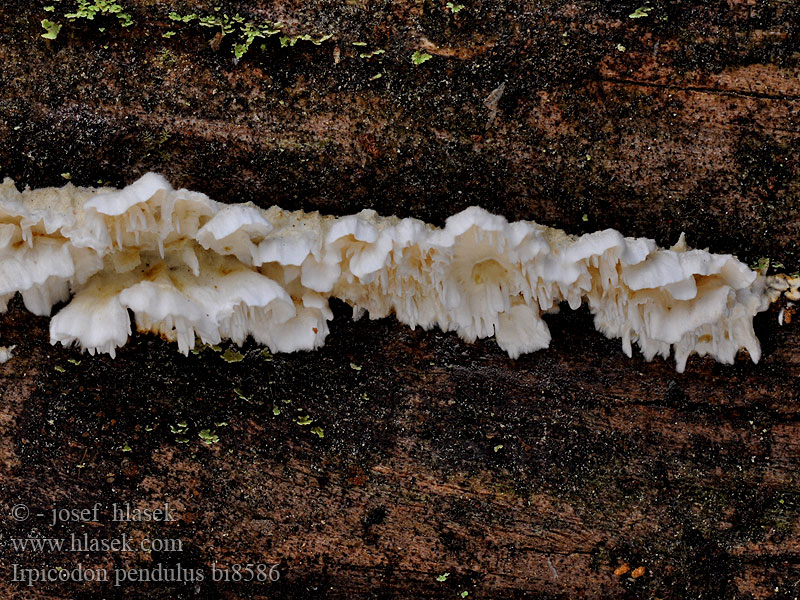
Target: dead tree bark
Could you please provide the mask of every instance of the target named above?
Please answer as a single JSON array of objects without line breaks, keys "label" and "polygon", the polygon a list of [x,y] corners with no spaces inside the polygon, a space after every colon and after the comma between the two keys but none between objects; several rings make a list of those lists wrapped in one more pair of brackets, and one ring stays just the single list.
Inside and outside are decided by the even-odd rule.
[{"label": "dead tree bark", "polygon": [[[46,320],[30,317],[16,301],[0,322],[3,343],[17,344],[16,358],[0,367],[0,497],[7,515],[17,503],[30,507],[30,519],[0,521],[0,596],[14,598],[346,598],[794,597],[799,576],[800,338],[796,326],[778,327],[774,311],[756,319],[765,357],[754,366],[744,356],[731,368],[694,357],[680,376],[667,362],[625,358],[616,344],[595,333],[585,312],[549,316],[553,347],[511,362],[490,340],[469,346],[448,333],[411,331],[391,320],[352,323],[341,305],[326,347],[320,352],[267,358],[249,346],[241,362],[227,363],[213,350],[184,358],[156,338],[136,336],[115,361],[48,346]],[[0,6],[0,167],[21,185],[128,183],[149,169],[222,201],[244,201],[344,214],[365,208],[437,222],[474,203],[512,219],[530,219],[577,233],[609,227],[671,245],[684,230],[690,243],[751,261],[767,256],[796,271],[800,230],[800,16],[790,2],[539,2],[354,2],[217,3],[123,2],[134,24],[124,28],[121,15],[65,18],[76,6],[53,3],[53,11],[18,0]],[[78,565],[139,570],[157,565],[205,570],[204,582],[24,584],[13,580],[14,568]],[[16,550],[10,538],[74,535],[182,540],[180,552],[37,552]],[[37,516],[58,508],[92,507],[95,502],[150,508],[169,501],[177,521],[69,523],[52,527]],[[211,563],[278,565],[276,583],[212,581]],[[246,22],[280,29],[235,55]],[[53,40],[42,39],[44,19],[63,26]]]}]

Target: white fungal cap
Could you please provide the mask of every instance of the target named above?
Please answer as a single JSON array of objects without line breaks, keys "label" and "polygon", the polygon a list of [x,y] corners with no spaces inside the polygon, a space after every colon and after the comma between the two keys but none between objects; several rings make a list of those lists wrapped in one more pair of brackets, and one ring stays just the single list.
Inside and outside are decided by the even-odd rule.
[{"label": "white fungal cap", "polygon": [[[311,256],[303,263],[302,284],[320,293],[331,292],[337,296],[348,297],[347,287],[362,285],[357,281],[359,275],[367,277],[376,270],[384,266],[386,255],[369,261],[370,251],[374,251],[380,232],[374,211],[366,210],[360,213],[333,220],[328,218],[325,222],[325,235],[321,259]],[[350,265],[353,258],[360,269],[356,273],[351,270]],[[391,246],[390,240],[384,240]]]},{"label": "white fungal cap", "polygon": [[643,261],[623,269],[623,281],[632,290],[653,289],[663,287],[677,300],[686,300],[694,298],[697,294],[694,276],[718,276],[721,280],[735,289],[739,289],[749,286],[754,281],[756,274],[728,255],[712,255],[704,251],[696,250],[678,253],[670,250],[662,250],[652,253]]},{"label": "white fungal cap", "polygon": [[211,200],[203,194],[181,190],[175,191],[162,176],[148,173],[126,188],[98,194],[85,203],[84,209],[105,218],[105,225],[113,245],[119,250],[135,247],[147,250],[156,248],[163,257],[165,243],[171,240],[195,238],[204,221],[218,212],[222,205]]},{"label": "white fungal cap", "polygon": [[740,348],[746,348],[756,362],[760,354],[759,343],[752,330],[752,317],[766,307],[759,293],[749,293],[750,285],[754,285],[756,275],[729,256],[708,255],[695,250],[684,259],[682,254],[662,250],[650,255],[646,261],[623,271],[623,280],[633,287],[621,285],[605,295],[589,293],[590,308],[595,315],[595,325],[609,337],[622,337],[625,354],[631,355],[631,342],[637,341],[648,361],[658,354],[666,358],[674,347],[678,371],[682,373],[690,353],[711,354],[721,362],[731,363]]},{"label": "white fungal cap", "polygon": [[248,265],[262,264],[256,247],[273,228],[269,221],[265,218],[260,210],[251,204],[224,206],[204,225],[200,228],[195,237],[202,247],[223,255],[232,255]]},{"label": "white fungal cap", "polygon": [[287,292],[277,283],[249,269],[231,257],[224,257],[211,253],[203,253],[200,257],[200,276],[195,276],[191,269],[177,262],[173,264],[158,262],[143,265],[141,272],[143,280],[121,292],[120,303],[134,312],[138,330],[156,332],[171,341],[177,341],[181,352],[187,354],[195,344],[195,334],[206,344],[218,344],[224,337],[240,344],[250,335],[256,336],[273,324],[283,323],[295,315],[295,308]]},{"label": "white fungal cap", "polygon": [[[452,236],[453,244],[437,257],[438,264],[434,276],[434,284],[439,291],[441,301],[450,319],[450,323],[439,323],[443,328],[456,330],[463,339],[469,341],[494,335],[499,323],[500,314],[510,313],[512,302],[517,297],[530,298],[530,289],[521,269],[521,265],[507,236],[508,224],[505,220],[476,207],[471,207],[447,220],[445,232]],[[503,323],[510,323],[523,312],[515,311],[514,315],[507,314]]]},{"label": "white fungal cap", "polygon": [[128,212],[137,205],[146,203],[159,194],[173,190],[172,186],[163,176],[153,173],[147,173],[135,182],[122,189],[99,193],[85,203],[84,208],[88,210],[94,210],[101,214],[109,216],[121,216]]},{"label": "white fungal cap", "polygon": [[14,345],[5,347],[7,346],[0,347],[0,365],[10,360],[13,356],[13,350],[17,347]]},{"label": "white fungal cap", "polygon": [[8,303],[14,295],[15,294],[7,294],[3,295],[0,295],[0,313],[6,312]]},{"label": "white fungal cap", "polygon": [[365,242],[354,244],[347,250],[348,266],[354,277],[342,280],[333,293],[361,310],[368,310],[371,318],[382,318],[394,312],[399,320],[413,327],[420,325],[426,329],[441,321],[448,321],[438,296],[430,293],[434,286],[430,266],[434,250],[429,243],[432,227],[414,219],[385,219],[377,223],[378,235],[374,243]]},{"label": "white fungal cap", "polygon": [[288,266],[301,266],[309,255],[321,257],[324,240],[323,219],[317,212],[307,213],[300,211],[288,212],[274,206],[264,212],[273,229],[258,246],[255,256],[255,264],[259,265],[272,262]]},{"label": "white fungal cap", "polygon": [[317,302],[313,296],[304,296],[301,303],[296,305],[296,315],[281,323],[273,322],[259,329],[253,336],[256,341],[269,347],[272,352],[292,352],[304,350],[313,350],[322,346],[329,331],[327,321],[332,319],[332,314],[327,306],[327,301]]},{"label": "white fungal cap", "polygon": [[743,347],[756,362],[761,352],[751,319],[782,294],[800,300],[799,281],[759,276],[733,257],[688,249],[683,235],[671,250],[658,249],[653,240],[628,238],[611,229],[576,237],[532,222],[511,222],[473,206],[450,218],[441,230],[414,219],[384,218],[369,210],[341,218],[248,205],[223,205],[200,193],[173,189],[163,177],[149,173],[122,190],[79,188],[72,185],[19,192],[9,178],[0,185],[0,311],[4,311],[11,296],[20,291],[29,310],[47,315],[55,303],[75,296],[51,321],[51,341],[79,345],[88,351],[114,353],[130,336],[130,310],[140,330],[157,332],[186,352],[199,340],[213,345],[227,338],[240,345],[249,336],[274,351],[310,350],[323,345],[332,316],[327,300],[333,296],[353,305],[355,316],[367,309],[372,319],[392,315],[408,325],[454,330],[467,341],[492,336],[512,358],[548,346],[551,337],[541,313],[556,311],[563,300],[573,309],[587,301],[599,331],[622,340],[623,350],[630,356],[635,342],[648,360],[674,352],[678,370],[682,370],[693,352],[729,363]]},{"label": "white fungal cap", "polygon": [[0,185],[0,219],[16,215],[22,204],[22,198],[21,194],[17,189],[13,179],[5,177]]},{"label": "white fungal cap", "polygon": [[548,347],[551,339],[550,331],[541,317],[539,309],[526,304],[520,303],[513,306],[508,310],[500,314],[495,329],[495,337],[500,348],[507,352],[512,359],[516,359],[522,354],[536,351]]},{"label": "white fungal cap", "polygon": [[0,296],[21,292],[27,309],[38,315],[49,315],[53,304],[69,298],[69,282],[76,272],[69,245],[60,240],[37,236],[31,247],[21,243],[19,230],[15,231],[6,226],[0,228],[0,286]]},{"label": "white fungal cap", "polygon": [[181,189],[166,197],[162,210],[168,211],[161,215],[164,231],[174,239],[196,239],[199,231],[224,205],[210,199],[204,194]]},{"label": "white fungal cap", "polygon": [[67,306],[60,310],[50,321],[50,344],[60,343],[66,346],[76,344],[93,355],[97,352],[110,354],[114,358],[117,349],[126,343],[131,331],[129,314],[118,298],[124,288],[135,283],[136,279],[132,274],[120,274],[112,272],[105,272],[94,276],[84,285]]},{"label": "white fungal cap", "polygon": [[263,266],[259,271],[282,286],[291,296],[296,312],[295,316],[282,323],[273,323],[268,327],[262,328],[252,336],[258,342],[268,346],[272,352],[286,352],[317,349],[322,346],[329,331],[327,322],[333,319],[333,315],[329,307],[327,297],[306,288],[300,283],[301,269],[295,266],[282,266],[275,263]]}]

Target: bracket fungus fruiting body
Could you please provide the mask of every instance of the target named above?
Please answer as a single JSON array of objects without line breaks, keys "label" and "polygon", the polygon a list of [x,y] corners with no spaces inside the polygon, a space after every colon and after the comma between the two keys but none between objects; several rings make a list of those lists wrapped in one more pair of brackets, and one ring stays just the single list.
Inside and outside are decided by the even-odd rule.
[{"label": "bracket fungus fruiting body", "polygon": [[327,301],[337,297],[374,319],[392,315],[407,325],[455,331],[466,341],[493,336],[511,358],[549,346],[550,332],[541,316],[565,302],[574,309],[587,302],[597,328],[607,336],[621,339],[624,352],[630,356],[635,343],[648,360],[673,353],[680,372],[693,352],[730,364],[742,347],[758,362],[760,349],[751,321],[787,288],[796,290],[797,281],[765,279],[732,256],[688,249],[682,240],[670,249],[659,249],[653,240],[628,238],[611,229],[576,237],[532,222],[512,222],[474,206],[450,217],[442,229],[411,218],[381,217],[371,210],[343,217],[217,203],[201,193],[174,189],[163,177],[150,173],[123,189],[66,187],[19,191],[9,178],[0,187],[0,313],[18,291],[28,309],[37,315],[49,315],[56,304],[67,302],[50,321],[50,341],[114,355],[131,334],[131,313],[138,330],[156,332],[188,353],[198,341],[214,345],[227,338],[240,345],[249,336],[275,353],[317,349],[324,343],[332,315]]}]

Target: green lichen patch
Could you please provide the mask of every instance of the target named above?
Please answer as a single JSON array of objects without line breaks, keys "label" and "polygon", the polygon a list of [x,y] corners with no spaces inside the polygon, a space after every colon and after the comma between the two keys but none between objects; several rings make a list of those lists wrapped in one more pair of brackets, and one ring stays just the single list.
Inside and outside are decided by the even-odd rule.
[{"label": "green lichen patch", "polygon": [[209,429],[204,429],[199,431],[198,436],[206,445],[210,446],[218,442],[220,438],[215,432]]},{"label": "green lichen patch", "polygon": [[229,363],[240,362],[244,359],[244,355],[240,352],[229,348],[223,353],[221,357],[224,361]]},{"label": "green lichen patch", "polygon": [[94,21],[98,17],[115,17],[119,24],[123,27],[130,27],[134,22],[132,16],[125,8],[122,4],[113,0],[78,0],[73,12],[67,12],[62,15],[71,22],[82,20]]},{"label": "green lichen patch", "polygon": [[644,6],[638,8],[630,14],[629,13],[629,18],[634,19],[638,19],[647,17],[652,9],[653,8]]},{"label": "green lichen patch", "polygon": [[[247,19],[239,13],[232,14],[220,13],[218,7],[213,14],[199,15],[195,13],[183,14],[173,11],[167,16],[179,26],[193,23],[200,27],[217,30],[215,37],[211,39],[209,43],[214,50],[218,50],[226,40],[230,40],[230,46],[232,54],[237,62],[247,54],[258,39],[263,40],[284,33],[284,24],[279,22],[257,21]],[[281,47],[292,47],[299,41],[308,41],[314,44],[318,45],[331,38],[333,34],[326,34],[316,37],[306,33],[294,35],[283,34],[278,38]],[[261,49],[266,50],[266,43],[261,43]]]},{"label": "green lichen patch", "polygon": [[431,59],[432,55],[420,50],[416,50],[411,56],[412,63],[416,65],[420,65]]},{"label": "green lichen patch", "polygon": [[41,37],[52,40],[56,39],[62,27],[62,25],[58,23],[45,19],[40,22],[43,28],[47,31],[43,34],[41,34]]}]

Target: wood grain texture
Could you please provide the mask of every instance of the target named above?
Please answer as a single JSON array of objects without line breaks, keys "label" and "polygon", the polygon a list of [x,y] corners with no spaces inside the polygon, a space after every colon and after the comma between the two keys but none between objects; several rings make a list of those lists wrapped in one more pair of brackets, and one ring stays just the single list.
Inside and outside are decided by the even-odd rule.
[{"label": "wood grain texture", "polygon": [[[48,346],[47,320],[26,314],[17,298],[0,321],[1,343],[18,345],[15,359],[0,367],[0,503],[5,515],[19,502],[36,511],[126,502],[149,508],[168,500],[180,518],[174,523],[67,525],[0,519],[0,595],[4,598],[460,598],[698,598],[793,598],[800,593],[800,418],[800,335],[795,322],[779,328],[776,307],[755,320],[765,355],[757,366],[743,353],[732,367],[693,357],[682,375],[668,362],[625,358],[616,342],[602,338],[585,310],[549,316],[553,347],[512,362],[489,340],[468,346],[450,334],[410,330],[392,320],[351,322],[348,308],[337,303],[329,342],[321,352],[265,357],[248,345],[243,362],[227,363],[213,350],[185,358],[156,338],[136,335],[115,360]],[[751,261],[766,255],[797,270],[800,184],[800,16],[794,1],[655,1],[647,18],[630,19],[639,2],[474,2],[455,15],[440,2],[171,2],[128,0],[135,25],[122,29],[113,20],[66,23],[54,42],[39,38],[45,5],[11,0],[0,8],[0,168],[23,186],[62,185],[66,172],[77,185],[124,184],[150,169],[222,201],[244,201],[344,214],[366,208],[437,222],[471,204],[579,233],[609,226],[671,245],[684,230],[691,244]],[[8,577],[14,564],[124,568],[161,564],[209,570],[211,562],[280,564],[278,583],[254,584],[21,585]],[[229,35],[212,49],[213,30],[171,22],[168,12],[211,14],[224,13],[284,23],[288,35],[333,33],[330,41],[282,47],[275,37],[234,63]],[[175,537],[184,541],[181,553],[16,553],[9,538],[86,532],[102,537]],[[207,428],[221,438],[209,447],[198,435]],[[419,66],[409,59],[420,48],[433,57]],[[502,87],[495,108],[484,101]]]}]

